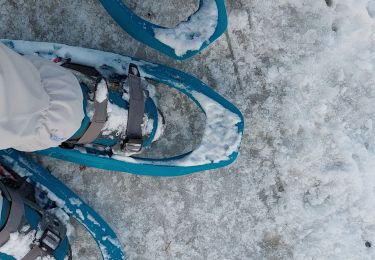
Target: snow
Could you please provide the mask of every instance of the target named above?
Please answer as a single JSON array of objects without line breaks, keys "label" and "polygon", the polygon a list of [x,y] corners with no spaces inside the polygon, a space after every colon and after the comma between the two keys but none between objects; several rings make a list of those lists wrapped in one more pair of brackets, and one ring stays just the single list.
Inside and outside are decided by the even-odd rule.
[{"label": "snow", "polygon": [[98,226],[100,226],[100,224],[96,221],[94,217],[90,215],[87,215],[87,219],[93,223],[94,224]]},{"label": "snow", "polygon": [[102,79],[97,86],[97,88],[95,92],[95,100],[99,103],[100,103],[104,102],[107,98],[108,94],[108,90],[107,85],[104,79]]},{"label": "snow", "polygon": [[[182,63],[174,62],[137,43],[119,29],[101,9],[99,3],[68,0],[57,4],[52,10],[43,3],[23,3],[22,8],[13,7],[10,2],[1,4],[0,18],[3,22],[2,30],[4,37],[54,41],[130,54],[177,67],[202,79],[238,106],[245,116],[246,127],[240,157],[231,167],[190,176],[175,178],[152,178],[91,169],[80,171],[78,166],[43,157],[43,162],[55,171],[57,175],[89,202],[114,227],[126,248],[128,259],[374,259],[375,227],[373,199],[375,195],[374,151],[375,146],[374,111],[375,107],[374,42],[374,0],[333,0],[330,8],[324,0],[296,0],[262,1],[228,0],[229,32],[201,55]],[[89,242],[84,240],[72,250],[79,259],[97,259]],[[37,15],[41,9],[45,15],[29,26]],[[142,1],[151,6],[160,5],[160,1]],[[74,30],[63,22],[65,18],[75,25]],[[14,19],[14,15],[20,15],[20,19]]]},{"label": "snow", "polygon": [[85,220],[85,217],[80,209],[77,209],[76,212],[78,215],[80,219]]},{"label": "snow", "polygon": [[10,238],[7,243],[0,247],[0,252],[1,252],[10,256],[12,256],[16,259],[22,259],[30,250],[30,246],[34,240],[36,231],[33,230],[25,234],[22,234],[18,232],[12,233],[10,234]]},{"label": "snow", "polygon": [[83,203],[79,200],[75,198],[70,198],[69,200],[72,205],[80,207],[82,204]]},{"label": "snow", "polygon": [[109,135],[115,132],[117,136],[126,133],[128,117],[128,110],[122,108],[116,105],[117,104],[108,103],[108,109],[107,107],[108,115],[108,119],[102,131],[103,131],[103,135]]},{"label": "snow", "polygon": [[181,22],[174,28],[155,28],[154,31],[156,39],[174,49],[177,56],[183,56],[189,51],[199,50],[205,42],[207,42],[214,33],[217,25],[218,17],[218,9],[215,0],[205,0],[197,12],[192,15],[189,20]]},{"label": "snow", "polygon": [[235,152],[236,152],[241,143],[242,135],[238,133],[238,129],[237,125],[240,121],[239,117],[222,106],[205,96],[194,91],[193,95],[201,105],[205,112],[206,116],[206,125],[201,143],[198,148],[193,151],[189,156],[181,160],[177,165],[186,166],[198,165],[210,163],[216,163],[221,161],[225,158],[229,157]]}]

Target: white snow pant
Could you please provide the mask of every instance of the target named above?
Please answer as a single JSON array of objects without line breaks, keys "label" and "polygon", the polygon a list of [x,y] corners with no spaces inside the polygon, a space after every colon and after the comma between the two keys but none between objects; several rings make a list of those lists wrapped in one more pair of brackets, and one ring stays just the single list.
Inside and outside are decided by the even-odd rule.
[{"label": "white snow pant", "polygon": [[83,106],[83,97],[79,83],[73,74],[67,70],[51,62],[36,56],[21,56],[0,43],[0,149],[12,148],[23,151],[35,151],[57,146],[71,137],[80,127],[84,117]]}]

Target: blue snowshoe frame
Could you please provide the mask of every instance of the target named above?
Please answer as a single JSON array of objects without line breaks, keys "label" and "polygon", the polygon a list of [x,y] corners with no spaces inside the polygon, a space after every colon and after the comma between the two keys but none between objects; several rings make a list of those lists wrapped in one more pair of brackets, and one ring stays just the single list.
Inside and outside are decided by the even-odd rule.
[{"label": "blue snowshoe frame", "polygon": [[[0,164],[12,169],[21,176],[27,177],[30,182],[38,185],[48,192],[50,192],[60,200],[64,202],[64,204],[59,206],[70,216],[75,219],[86,228],[96,242],[101,252],[103,259],[107,260],[120,259],[118,260],[125,259],[125,254],[122,249],[121,244],[115,233],[107,223],[89,206],[77,195],[48,171],[36,163],[24,153],[11,149],[4,150],[0,150]],[[66,257],[61,249],[55,256],[57,260],[62,260]]]},{"label": "blue snowshoe frame", "polygon": [[[123,2],[122,0],[100,0],[100,2],[114,20],[130,35],[137,40],[177,60],[183,60],[192,57],[208,46],[216,40],[226,31],[228,23],[227,14],[224,0],[215,0],[218,11],[218,17],[217,26],[213,35],[209,39],[208,41],[204,42],[199,50],[191,50],[181,56],[176,55],[175,50],[169,46],[161,42],[155,38],[154,29],[169,29],[156,24],[155,24],[143,19],[130,10]],[[197,12],[207,3],[207,0],[199,0],[199,8]],[[192,16],[187,19],[190,20]]]},{"label": "blue snowshoe frame", "polygon": [[[99,72],[101,66],[110,67],[115,72],[120,75],[127,75],[130,62],[137,65],[142,77],[157,81],[175,89],[184,94],[193,101],[202,112],[207,115],[206,106],[213,106],[234,118],[234,122],[228,122],[229,118],[224,118],[215,124],[209,126],[207,121],[205,126],[213,131],[219,128],[224,135],[229,131],[235,133],[234,140],[228,140],[226,144],[219,138],[204,135],[203,139],[210,140],[210,150],[219,153],[219,149],[223,147],[229,147],[230,151],[226,151],[219,160],[212,161],[203,154],[200,156],[206,160],[196,164],[191,161],[187,164],[183,163],[195,156],[200,155],[201,147],[188,153],[174,157],[162,159],[148,159],[133,157],[107,157],[89,153],[82,152],[75,149],[65,149],[58,147],[40,151],[37,153],[91,167],[114,171],[125,172],[142,175],[157,176],[177,176],[224,167],[234,162],[238,155],[244,128],[244,118],[238,108],[217,93],[208,86],[196,78],[178,70],[161,65],[149,63],[144,61],[107,52],[52,43],[22,41],[0,40],[5,44],[17,52],[25,54],[33,54],[37,53],[42,57],[50,59],[58,57],[72,59],[70,62],[95,67]],[[204,102],[198,101],[203,98]]]},{"label": "blue snowshoe frame", "polygon": [[[30,225],[33,230],[37,230],[39,224],[41,220],[41,217],[34,209],[27,205],[24,205],[25,215],[24,215],[26,219]],[[58,260],[64,260],[69,253],[69,243],[68,238],[64,238],[64,239],[56,249],[53,253],[53,257]],[[8,217],[8,214],[11,204],[6,198],[3,198],[3,205],[1,217],[1,223],[0,227],[2,227],[3,228],[6,221]],[[8,255],[1,252],[0,253],[0,259],[3,260],[17,260],[13,257]],[[1,164],[1,160],[0,158],[0,162]]]}]

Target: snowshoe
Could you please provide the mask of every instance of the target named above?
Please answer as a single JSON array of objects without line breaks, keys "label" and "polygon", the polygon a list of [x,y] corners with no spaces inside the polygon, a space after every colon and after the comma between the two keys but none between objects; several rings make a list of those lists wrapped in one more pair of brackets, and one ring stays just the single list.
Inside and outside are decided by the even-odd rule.
[{"label": "snowshoe", "polygon": [[[2,42],[21,54],[36,54],[43,58],[59,62],[63,66],[82,75],[75,75],[80,80],[85,97],[84,108],[86,112],[86,117],[80,130],[69,140],[60,147],[39,151],[40,154],[46,155],[84,165],[109,170],[156,176],[174,176],[223,167],[233,162],[237,157],[243,133],[244,123],[242,114],[236,107],[197,79],[180,71],[163,66],[149,63],[111,53],[59,44],[3,40]],[[205,115],[205,126],[200,143],[196,149],[186,153],[174,155],[167,158],[147,158],[143,156],[143,152],[154,148],[153,143],[163,135],[163,129],[168,127],[165,123],[156,101],[152,94],[154,87],[150,81],[162,83],[183,94],[194,103],[199,110]]]},{"label": "snowshoe", "polygon": [[101,251],[103,259],[126,259],[115,234],[102,218],[68,188],[46,170],[42,168],[24,154],[12,149],[0,150],[0,188],[2,196],[0,196],[0,259],[8,260],[15,259],[29,260],[40,259],[55,259],[59,260],[72,259],[70,245],[73,229],[69,222],[73,217],[88,230],[97,243]]},{"label": "snowshoe", "polygon": [[175,59],[182,60],[193,56],[208,46],[223,34],[227,27],[227,15],[224,0],[199,0],[199,9],[186,20],[188,21],[183,21],[174,28],[166,28],[147,21],[138,16],[129,9],[122,1],[116,0],[99,0],[114,20],[129,34],[137,40]]}]

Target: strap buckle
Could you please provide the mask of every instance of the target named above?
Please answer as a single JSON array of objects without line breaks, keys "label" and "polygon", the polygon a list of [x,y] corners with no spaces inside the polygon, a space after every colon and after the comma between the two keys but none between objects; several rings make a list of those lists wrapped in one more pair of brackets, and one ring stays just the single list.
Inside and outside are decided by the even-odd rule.
[{"label": "strap buckle", "polygon": [[67,230],[65,226],[59,219],[47,212],[43,212],[45,213],[42,215],[41,226],[41,230],[43,230],[43,234],[39,240],[39,246],[37,246],[43,250],[43,251],[48,253],[50,254],[56,250],[66,236],[67,232]]},{"label": "strap buckle", "polygon": [[141,151],[143,147],[143,140],[141,139],[129,139],[124,143],[124,147],[127,152],[137,153]]},{"label": "strap buckle", "polygon": [[40,240],[40,248],[46,252],[54,252],[60,244],[61,243],[61,239],[59,236],[49,229],[46,229],[43,234]]}]

